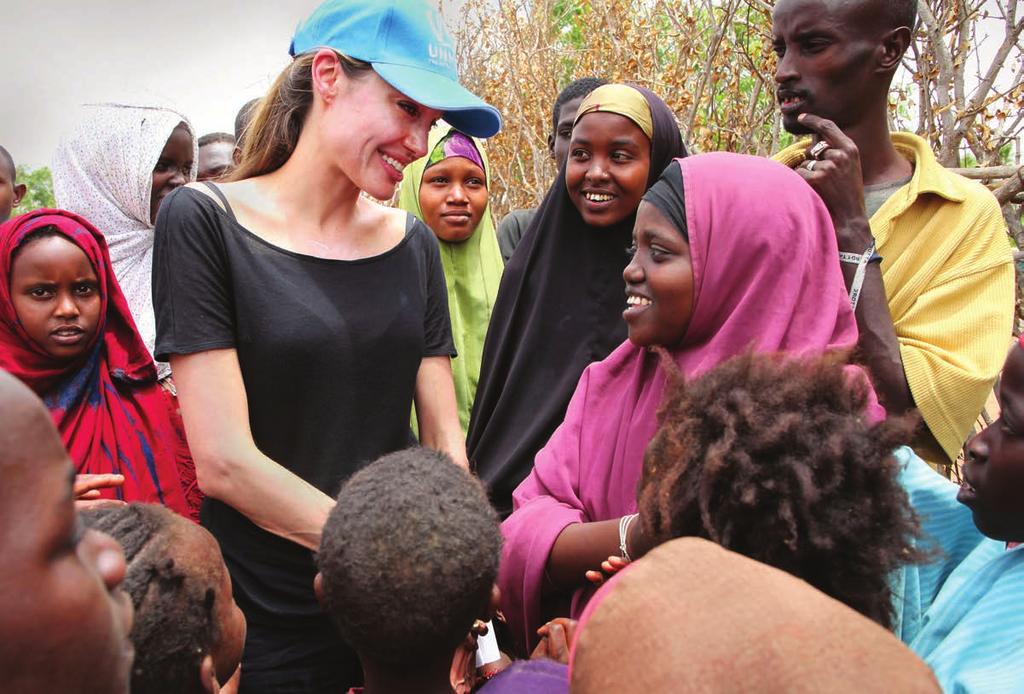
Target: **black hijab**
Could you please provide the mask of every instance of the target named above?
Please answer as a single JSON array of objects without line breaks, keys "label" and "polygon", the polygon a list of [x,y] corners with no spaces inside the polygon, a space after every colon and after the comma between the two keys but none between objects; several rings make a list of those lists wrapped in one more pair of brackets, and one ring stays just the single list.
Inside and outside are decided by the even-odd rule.
[{"label": "black hijab", "polygon": [[[615,225],[598,228],[587,225],[566,192],[564,164],[504,271],[486,338],[479,380],[467,438],[467,452],[503,518],[512,511],[512,492],[532,469],[534,457],[561,422],[584,367],[603,359],[628,336],[622,315],[625,305],[623,270],[628,261],[625,252],[631,241],[636,211]],[[687,156],[674,114],[662,100],[647,89],[637,87],[650,107],[653,125],[648,189],[674,159]]]}]

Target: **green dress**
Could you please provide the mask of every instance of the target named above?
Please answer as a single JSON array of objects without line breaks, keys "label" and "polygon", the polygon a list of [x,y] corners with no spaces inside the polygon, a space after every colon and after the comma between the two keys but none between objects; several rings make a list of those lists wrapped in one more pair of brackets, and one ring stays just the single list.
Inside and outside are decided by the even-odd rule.
[{"label": "green dress", "polygon": [[[473,234],[464,241],[455,243],[438,240],[446,281],[453,336],[458,356],[451,360],[459,417],[463,432],[467,431],[478,381],[486,332],[503,270],[503,265],[490,208],[489,202]],[[419,201],[419,190],[430,153],[454,128],[442,121],[429,132],[427,155],[405,167],[398,200],[399,207],[420,219],[424,218]],[[482,141],[472,138],[484,165],[484,173],[490,185],[489,165]]]}]

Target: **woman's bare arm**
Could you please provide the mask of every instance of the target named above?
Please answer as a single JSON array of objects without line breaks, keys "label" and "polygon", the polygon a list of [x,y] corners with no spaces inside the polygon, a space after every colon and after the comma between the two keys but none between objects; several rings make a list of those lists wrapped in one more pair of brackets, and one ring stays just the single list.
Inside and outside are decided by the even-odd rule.
[{"label": "woman's bare arm", "polygon": [[232,349],[218,349],[187,355],[175,355],[170,358],[188,440],[195,463],[198,483],[205,494],[231,506],[261,528],[312,550],[318,549],[323,525],[335,501],[259,451],[252,438],[246,395],[236,351]]},{"label": "woman's bare arm", "polygon": [[469,469],[465,446],[465,440],[459,421],[450,359],[447,355],[423,358],[417,375],[415,391],[415,404],[421,444],[425,446],[448,454],[456,464]]}]

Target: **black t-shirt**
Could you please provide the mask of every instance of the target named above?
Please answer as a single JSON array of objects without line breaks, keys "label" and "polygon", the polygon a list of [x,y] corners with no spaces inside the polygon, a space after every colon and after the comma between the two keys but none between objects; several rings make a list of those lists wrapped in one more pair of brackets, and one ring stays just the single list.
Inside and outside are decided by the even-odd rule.
[{"label": "black t-shirt", "polygon": [[[346,478],[381,455],[414,444],[409,424],[416,377],[422,357],[454,354],[444,274],[435,237],[425,225],[410,216],[403,241],[380,255],[352,261],[323,259],[284,250],[249,232],[205,194],[185,188],[170,194],[162,204],[155,235],[153,282],[159,359],[224,347],[236,349],[247,396],[251,429],[256,446],[265,454],[333,498]],[[323,619],[312,590],[314,564],[311,551],[263,530],[229,506],[208,498],[202,508],[202,521],[220,543],[237,592],[250,620],[278,623],[280,618]]]}]

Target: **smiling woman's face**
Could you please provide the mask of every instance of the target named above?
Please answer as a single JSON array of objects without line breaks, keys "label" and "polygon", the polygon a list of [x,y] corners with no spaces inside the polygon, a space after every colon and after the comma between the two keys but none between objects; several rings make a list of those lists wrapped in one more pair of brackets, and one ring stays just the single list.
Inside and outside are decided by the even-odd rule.
[{"label": "smiling woman's face", "polygon": [[683,339],[692,316],[694,285],[689,245],[673,224],[652,204],[644,202],[639,205],[634,228],[632,258],[623,273],[626,284],[626,309],[622,315],[627,322],[629,340],[639,346],[657,346],[672,347]]},{"label": "smiling woman's face", "polygon": [[619,114],[607,112],[592,112],[583,116],[574,126],[570,143],[565,178],[569,197],[588,225],[600,227],[610,226],[624,219],[636,210],[647,187],[650,162],[651,141],[633,121]]},{"label": "smiling woman's face", "polygon": [[433,165],[424,172],[419,192],[420,207],[426,223],[442,241],[451,242],[464,241],[472,235],[487,206],[488,194],[484,172],[475,163],[461,156],[451,156]]}]

